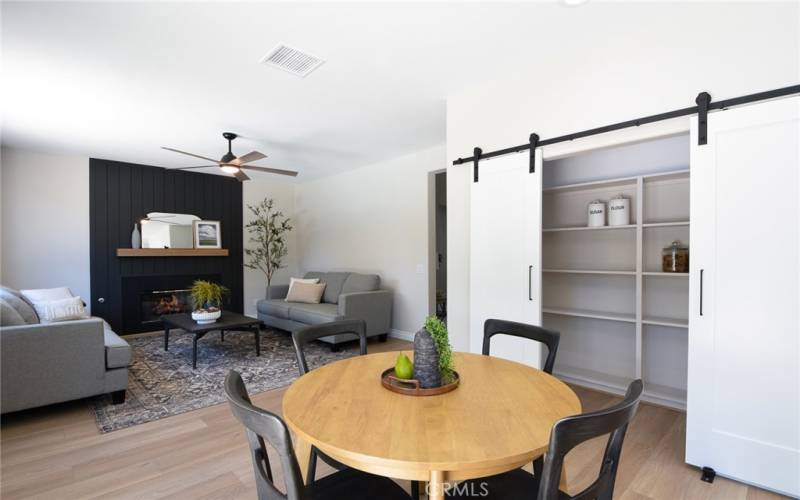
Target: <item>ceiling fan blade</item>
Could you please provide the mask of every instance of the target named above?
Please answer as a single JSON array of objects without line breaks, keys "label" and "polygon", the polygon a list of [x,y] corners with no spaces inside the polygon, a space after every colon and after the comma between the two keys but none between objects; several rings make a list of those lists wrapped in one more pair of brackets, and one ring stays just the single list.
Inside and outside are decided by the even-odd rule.
[{"label": "ceiling fan blade", "polygon": [[232,164],[237,165],[242,165],[246,163],[262,159],[268,156],[257,151],[251,151],[251,152],[241,156],[231,161]]},{"label": "ceiling fan blade", "polygon": [[219,161],[217,160],[187,152],[167,147],[162,147],[162,149],[182,154],[187,155],[206,160],[212,162],[219,165]]},{"label": "ceiling fan blade", "polygon": [[251,179],[246,174],[240,170],[239,171],[233,174],[233,175],[239,182],[243,182]]},{"label": "ceiling fan blade", "polygon": [[190,169],[211,168],[219,168],[219,165],[205,165],[203,166],[202,166],[180,167],[171,169],[169,170],[182,170]]},{"label": "ceiling fan blade", "polygon": [[298,172],[286,170],[277,169],[265,167],[253,166],[243,165],[239,168],[245,169],[277,174],[290,176],[294,177],[298,175]]}]

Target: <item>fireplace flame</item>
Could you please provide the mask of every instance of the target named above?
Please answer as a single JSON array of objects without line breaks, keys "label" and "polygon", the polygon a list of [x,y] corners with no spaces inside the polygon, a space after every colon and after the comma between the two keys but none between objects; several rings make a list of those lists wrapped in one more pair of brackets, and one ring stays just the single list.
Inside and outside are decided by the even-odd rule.
[{"label": "fireplace flame", "polygon": [[164,296],[160,298],[158,303],[153,308],[153,312],[158,315],[173,313],[180,313],[185,311],[185,304],[181,302],[176,294],[172,294],[169,296]]}]

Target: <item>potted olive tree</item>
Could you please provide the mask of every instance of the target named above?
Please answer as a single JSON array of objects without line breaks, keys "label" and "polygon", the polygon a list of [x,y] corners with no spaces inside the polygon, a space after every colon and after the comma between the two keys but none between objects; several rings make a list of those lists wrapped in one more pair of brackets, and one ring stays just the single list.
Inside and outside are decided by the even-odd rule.
[{"label": "potted olive tree", "polygon": [[283,213],[275,208],[274,200],[265,198],[257,206],[248,205],[249,210],[253,216],[252,220],[245,225],[250,235],[250,242],[254,244],[254,248],[246,248],[245,252],[249,260],[244,264],[247,268],[262,271],[266,278],[267,284],[267,299],[271,298],[271,282],[276,271],[284,267],[284,260],[288,254],[288,248],[286,242],[286,235],[293,229],[290,219],[285,217]]},{"label": "potted olive tree", "polygon": [[229,289],[219,284],[203,280],[195,280],[190,292],[193,305],[192,319],[199,324],[207,324],[214,323],[221,315],[221,310],[223,299],[230,293]]}]

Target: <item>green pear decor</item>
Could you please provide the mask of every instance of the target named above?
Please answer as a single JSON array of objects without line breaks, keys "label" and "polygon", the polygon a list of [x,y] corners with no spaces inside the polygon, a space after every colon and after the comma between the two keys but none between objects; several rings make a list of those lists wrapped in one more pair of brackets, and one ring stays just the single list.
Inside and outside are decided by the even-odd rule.
[{"label": "green pear decor", "polygon": [[407,380],[412,378],[413,374],[413,364],[406,354],[401,352],[398,356],[396,360],[395,369],[395,376],[400,379]]}]

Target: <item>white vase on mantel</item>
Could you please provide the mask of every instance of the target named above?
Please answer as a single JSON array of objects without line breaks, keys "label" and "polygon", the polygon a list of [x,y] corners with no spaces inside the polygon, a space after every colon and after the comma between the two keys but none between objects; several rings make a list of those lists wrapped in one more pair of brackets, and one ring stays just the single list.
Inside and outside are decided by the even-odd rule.
[{"label": "white vase on mantel", "polygon": [[131,248],[136,249],[141,248],[141,237],[140,232],[138,228],[138,224],[135,223],[131,236]]}]

